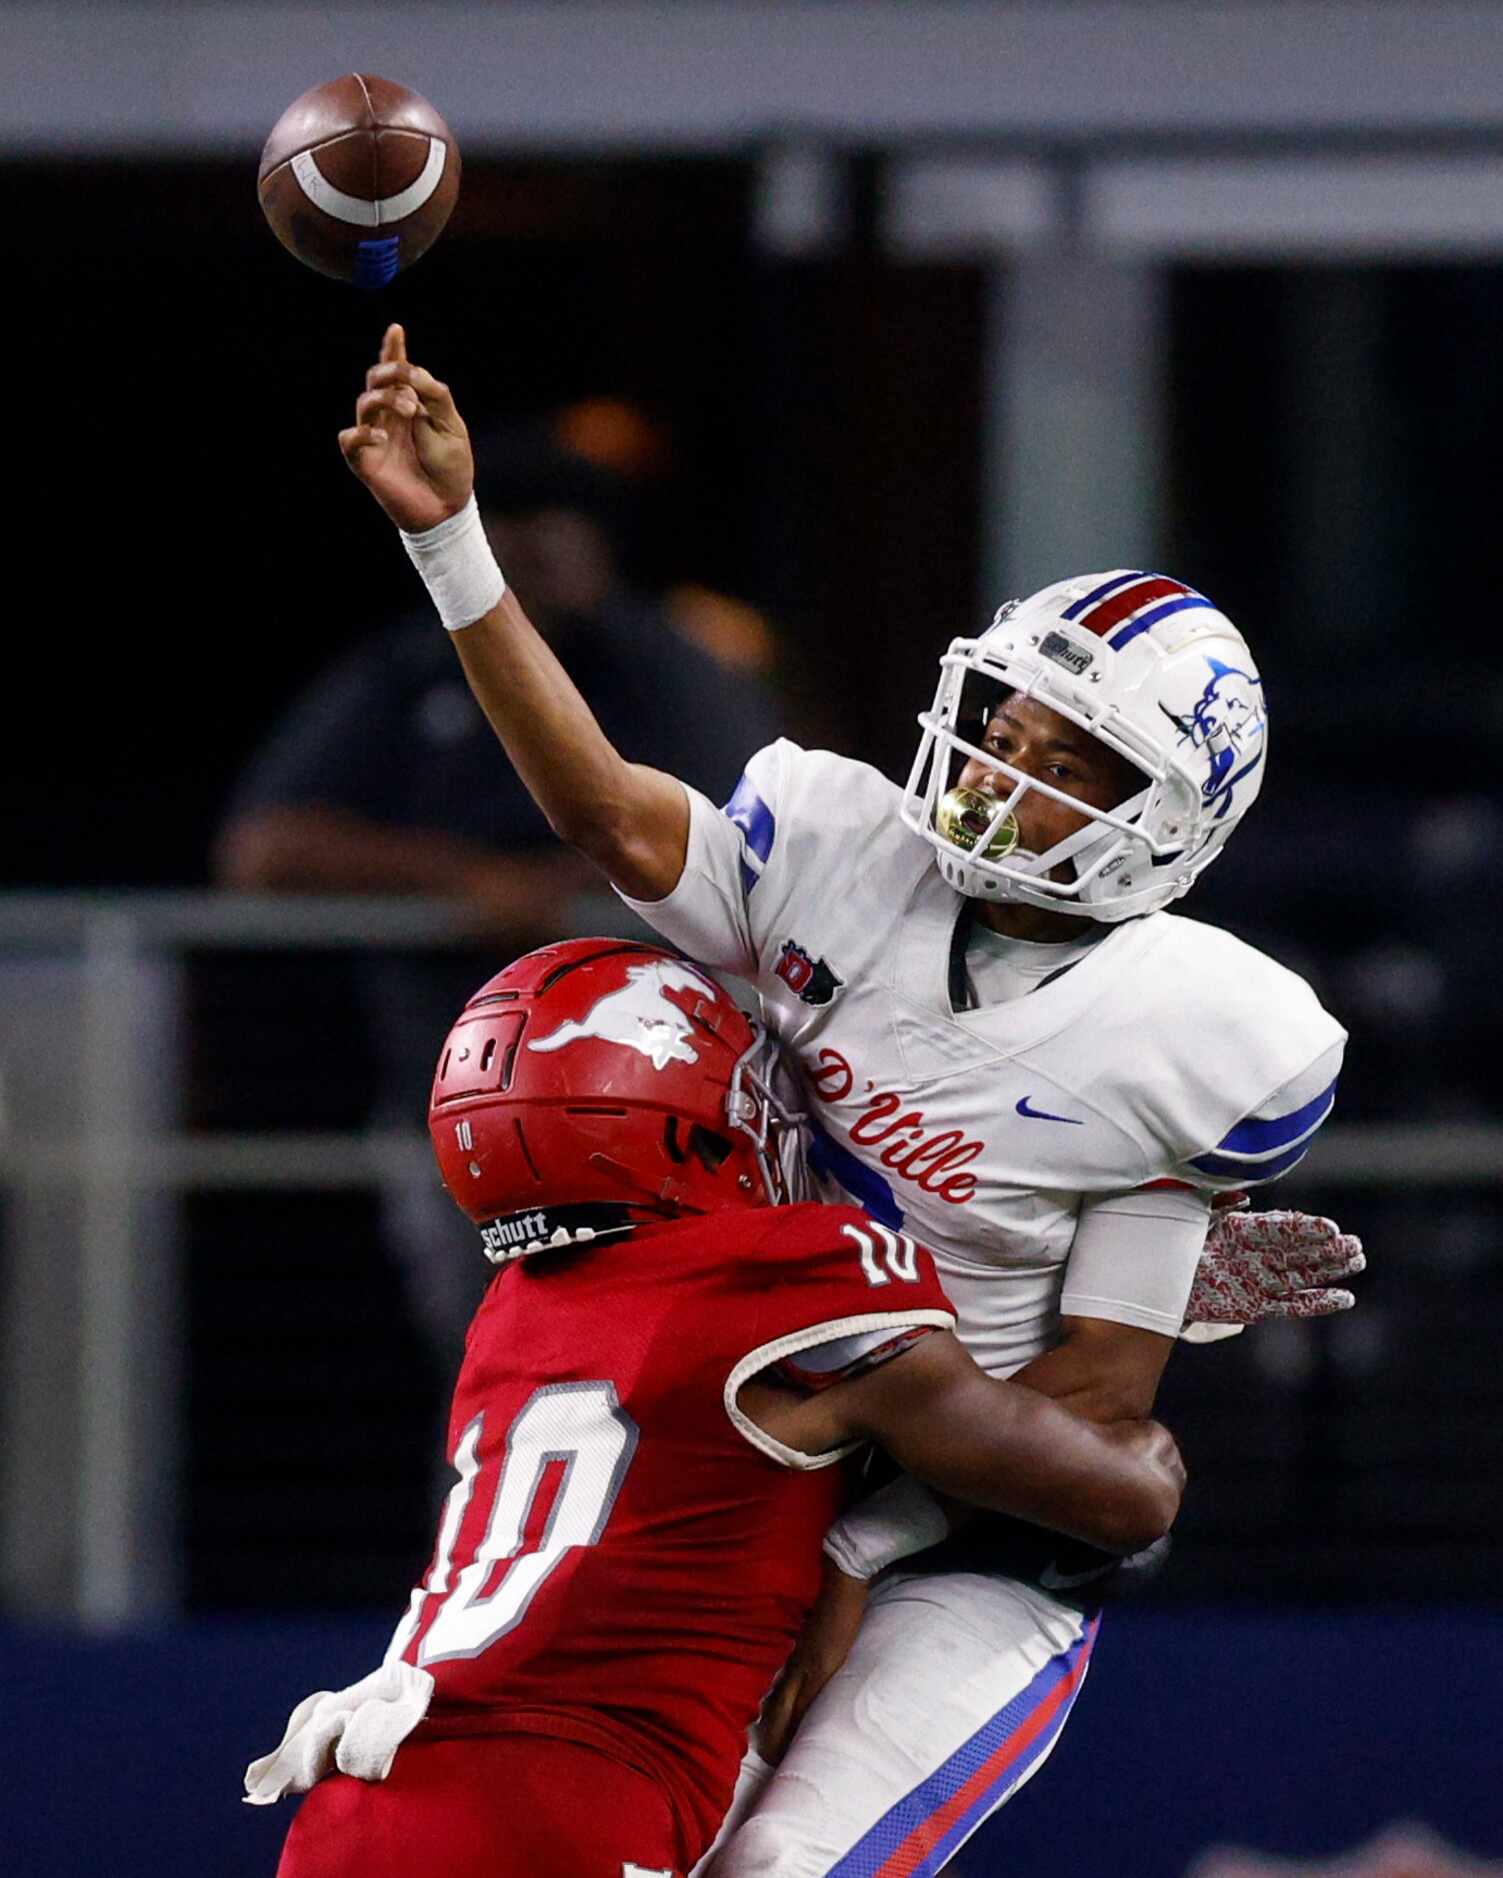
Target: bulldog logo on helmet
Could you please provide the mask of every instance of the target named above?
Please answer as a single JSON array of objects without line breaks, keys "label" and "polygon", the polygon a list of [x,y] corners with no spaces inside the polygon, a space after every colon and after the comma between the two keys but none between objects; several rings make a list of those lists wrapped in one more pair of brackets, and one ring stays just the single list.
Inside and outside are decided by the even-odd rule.
[{"label": "bulldog logo on helmet", "polygon": [[670,991],[714,992],[714,987],[703,975],[676,960],[660,959],[627,967],[625,985],[599,998],[580,1019],[569,1019],[556,1030],[527,1044],[528,1050],[547,1053],[588,1038],[632,1048],[648,1058],[658,1071],[675,1061],[691,1064],[699,1060],[692,1042],[693,1030],[688,1016],[666,995]]},{"label": "bulldog logo on helmet", "polygon": [[1229,809],[1235,784],[1261,763],[1266,724],[1261,681],[1254,675],[1209,657],[1210,678],[1190,712],[1178,716],[1161,703],[1160,708],[1178,730],[1181,742],[1204,754],[1208,763],[1208,772],[1201,794],[1219,817]]}]

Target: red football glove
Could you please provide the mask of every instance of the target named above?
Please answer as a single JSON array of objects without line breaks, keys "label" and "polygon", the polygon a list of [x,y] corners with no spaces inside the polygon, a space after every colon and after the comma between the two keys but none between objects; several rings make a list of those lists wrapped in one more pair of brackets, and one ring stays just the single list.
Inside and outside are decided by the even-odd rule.
[{"label": "red football glove", "polygon": [[1226,1209],[1214,1214],[1186,1307],[1185,1330],[1194,1325],[1244,1326],[1271,1318],[1312,1318],[1351,1309],[1356,1297],[1338,1283],[1366,1268],[1361,1242],[1328,1219],[1291,1211],[1254,1212]]}]

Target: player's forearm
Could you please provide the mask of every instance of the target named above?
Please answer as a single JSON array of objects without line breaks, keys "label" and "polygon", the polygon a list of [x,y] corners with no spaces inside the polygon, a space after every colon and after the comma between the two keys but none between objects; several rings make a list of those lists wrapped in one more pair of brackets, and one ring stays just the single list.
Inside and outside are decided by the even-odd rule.
[{"label": "player's forearm", "polygon": [[1093,1373],[1068,1356],[1060,1346],[1015,1372],[1014,1383],[1043,1395],[1084,1419],[1101,1425],[1141,1419],[1152,1407],[1152,1391],[1145,1402],[1141,1389],[1114,1376]]},{"label": "player's forearm", "polygon": [[1087,1319],[1066,1319],[1061,1343],[1015,1372],[1011,1380],[1068,1408],[1075,1415],[1100,1424],[1141,1419],[1151,1414],[1159,1382],[1174,1340],[1132,1327]]},{"label": "player's forearm", "polygon": [[619,888],[637,899],[658,899],[672,890],[682,872],[688,837],[689,806],[682,784],[666,774],[626,761],[609,741],[572,680],[508,589],[488,614],[452,636],[470,687],[516,770],[557,834],[595,862]]},{"label": "player's forearm", "polygon": [[[1012,1428],[988,1426],[984,1436],[947,1459],[946,1472],[931,1484],[968,1502],[1023,1518],[1111,1551],[1126,1553],[1142,1548],[1168,1530],[1178,1512],[1184,1477],[1177,1451],[1167,1435],[1139,1424],[1103,1426],[1088,1423],[1049,1403],[1041,1416],[1030,1401]],[[1011,1392],[1011,1406],[1017,1409],[1016,1392]]]},{"label": "player's forearm", "polygon": [[1021,1518],[1113,1552],[1129,1552],[1148,1544],[1169,1528],[1178,1510],[1184,1472],[1171,1439],[1155,1425],[1131,1424],[1103,1427],[1083,1420],[1039,1395],[976,1373],[952,1379],[906,1427],[884,1432],[880,1437],[893,1458],[930,1487],[975,1505]]},{"label": "player's forearm", "polygon": [[405,331],[392,324],[355,407],[355,423],[340,432],[340,447],[349,466],[400,530],[404,547],[455,642],[471,689],[533,797],[561,837],[584,852],[633,898],[660,899],[678,882],[687,848],[688,804],[682,785],[663,774],[626,762],[603,734],[591,711],[508,588],[485,536],[474,494],[473,456],[467,432],[448,387],[407,359]]}]

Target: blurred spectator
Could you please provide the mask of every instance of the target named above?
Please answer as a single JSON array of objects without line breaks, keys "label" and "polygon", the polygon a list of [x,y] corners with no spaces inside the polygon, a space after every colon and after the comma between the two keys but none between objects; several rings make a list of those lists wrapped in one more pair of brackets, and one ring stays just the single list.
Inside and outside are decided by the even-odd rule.
[{"label": "blurred spectator", "polygon": [[[620,479],[640,497],[657,494],[676,469],[676,453],[670,429],[635,404],[612,396],[583,399],[557,413],[551,433],[558,446]],[[672,623],[725,664],[764,675],[771,671],[777,650],[767,620],[756,608],[695,581],[675,580],[665,587],[661,601]]]},{"label": "blurred spectator", "polygon": [[[379,1072],[378,1124],[420,1128],[437,1045],[475,985],[524,949],[565,932],[631,925],[588,864],[558,843],[499,748],[463,681],[447,636],[426,609],[383,625],[310,687],[257,755],[235,794],[214,853],[216,879],[237,890],[429,894],[463,901],[473,914],[477,951],[366,956],[357,968]],[[539,629],[553,642],[613,741],[635,759],[685,777],[719,801],[730,793],[746,757],[781,731],[771,698],[753,674],[723,662],[682,630],[661,604],[625,590],[618,570],[624,511],[622,480],[546,436],[509,433],[477,442],[477,496],[498,559]],[[447,1374],[487,1271],[470,1230],[435,1181],[416,1186],[393,1181],[382,1200],[388,1243],[404,1270],[415,1314]]]}]

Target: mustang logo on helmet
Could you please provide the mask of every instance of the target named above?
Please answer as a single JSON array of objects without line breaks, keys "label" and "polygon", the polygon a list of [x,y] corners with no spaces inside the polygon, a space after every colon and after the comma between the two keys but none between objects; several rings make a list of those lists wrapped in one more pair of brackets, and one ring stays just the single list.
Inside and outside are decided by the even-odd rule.
[{"label": "mustang logo on helmet", "polygon": [[529,1051],[550,1052],[589,1038],[635,1049],[661,1071],[674,1061],[692,1064],[699,1060],[692,1042],[693,1032],[689,1018],[666,994],[671,990],[715,993],[710,980],[677,960],[662,959],[627,967],[625,985],[601,997],[580,1019],[571,1019],[549,1034],[528,1043]]}]

